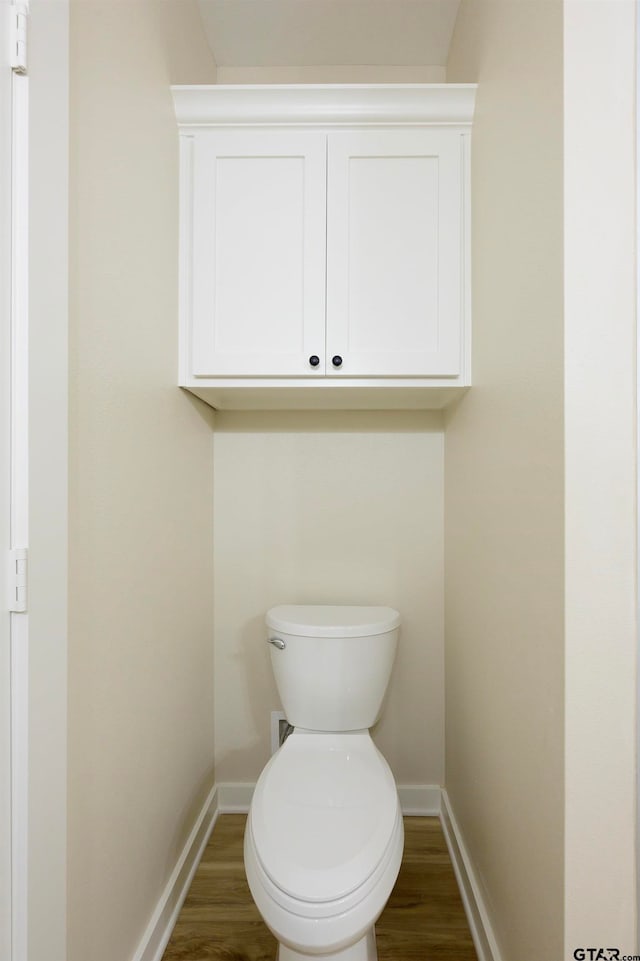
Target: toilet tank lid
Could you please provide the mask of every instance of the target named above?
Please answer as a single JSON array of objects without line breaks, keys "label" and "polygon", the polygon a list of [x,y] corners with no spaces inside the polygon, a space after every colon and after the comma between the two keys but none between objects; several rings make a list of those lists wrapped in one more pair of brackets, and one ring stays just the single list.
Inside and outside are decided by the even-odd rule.
[{"label": "toilet tank lid", "polygon": [[355,637],[382,634],[393,630],[400,625],[400,613],[389,607],[373,606],[325,605],[282,605],[270,609],[266,616],[266,623],[269,628],[288,634],[312,637]]}]

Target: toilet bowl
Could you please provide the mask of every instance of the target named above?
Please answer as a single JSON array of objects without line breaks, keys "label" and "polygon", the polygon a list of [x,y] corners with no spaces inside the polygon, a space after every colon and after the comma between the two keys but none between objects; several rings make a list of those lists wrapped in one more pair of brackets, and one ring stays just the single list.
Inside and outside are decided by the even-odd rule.
[{"label": "toilet bowl", "polygon": [[296,728],[264,768],[256,785],[245,830],[244,857],[249,888],[261,915],[279,943],[278,961],[299,961],[311,957],[336,961],[376,961],[374,926],[393,888],[401,863],[404,836],[401,812],[394,778],[387,763],[372,740],[368,729],[378,717],[391,671],[397,642],[399,615],[389,608],[313,607],[274,608],[267,617],[275,677],[287,716]]}]

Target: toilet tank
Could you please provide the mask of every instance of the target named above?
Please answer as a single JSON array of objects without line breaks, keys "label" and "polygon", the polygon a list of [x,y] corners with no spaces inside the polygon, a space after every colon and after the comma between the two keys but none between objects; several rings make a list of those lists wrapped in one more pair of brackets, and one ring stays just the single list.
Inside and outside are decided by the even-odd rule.
[{"label": "toilet tank", "polygon": [[398,611],[386,607],[311,605],[276,606],[267,612],[266,621],[274,676],[287,719],[295,727],[316,731],[350,731],[370,728],[379,717],[394,662],[398,640],[400,617]]}]

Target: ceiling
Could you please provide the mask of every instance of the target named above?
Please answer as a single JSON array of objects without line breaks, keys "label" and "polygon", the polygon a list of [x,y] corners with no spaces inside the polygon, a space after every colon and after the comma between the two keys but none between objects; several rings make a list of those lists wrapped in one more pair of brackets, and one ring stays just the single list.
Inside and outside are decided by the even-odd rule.
[{"label": "ceiling", "polygon": [[460,0],[198,0],[205,31],[217,65],[221,67],[274,67],[332,65],[412,66],[445,64]]}]

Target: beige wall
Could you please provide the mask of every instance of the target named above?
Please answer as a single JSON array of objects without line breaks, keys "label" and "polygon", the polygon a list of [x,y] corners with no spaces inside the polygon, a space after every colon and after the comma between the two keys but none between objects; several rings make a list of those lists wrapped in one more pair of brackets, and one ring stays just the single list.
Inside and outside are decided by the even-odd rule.
[{"label": "beige wall", "polygon": [[635,177],[635,2],[570,1],[565,4],[564,54],[565,70],[565,350],[566,504],[566,910],[565,957],[570,960],[577,945],[619,945],[621,955],[637,955],[636,904],[636,650],[636,404]]},{"label": "beige wall", "polygon": [[447,419],[445,444],[446,787],[482,892],[504,961],[558,960],[563,951],[563,500],[562,73],[562,6],[560,2],[499,2],[495,0],[462,0],[448,65],[448,81],[479,81],[472,147],[473,387]]},{"label": "beige wall", "polygon": [[283,603],[336,603],[383,604],[396,607],[403,615],[400,645],[386,708],[374,736],[401,784],[440,784],[443,776],[443,612],[442,608],[443,442],[440,415],[432,413],[309,413],[217,414],[215,448],[215,600],[216,774],[218,781],[255,781],[269,756],[269,711],[280,709],[264,638],[264,614],[269,607]]},{"label": "beige wall", "polygon": [[213,82],[216,73],[201,37],[195,5],[190,2],[125,2],[74,0],[71,11],[71,206],[69,696],[69,807],[68,961],[124,961],[131,958],[213,779],[212,522],[212,419],[210,410],[176,388],[177,316],[177,225],[178,142],[169,82]]}]

